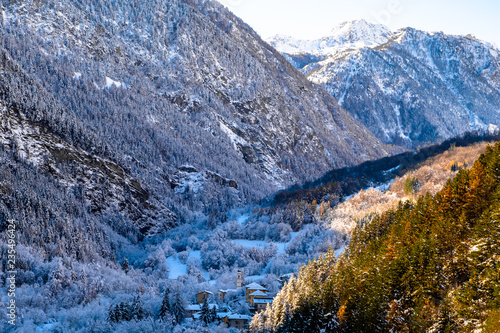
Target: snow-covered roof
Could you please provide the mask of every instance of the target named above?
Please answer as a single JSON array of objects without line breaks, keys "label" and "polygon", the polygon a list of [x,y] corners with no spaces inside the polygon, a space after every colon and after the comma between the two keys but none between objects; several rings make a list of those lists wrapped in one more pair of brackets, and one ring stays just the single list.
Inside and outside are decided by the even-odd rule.
[{"label": "snow-covered roof", "polygon": [[217,313],[217,317],[221,319],[229,316],[233,313],[229,312],[220,312],[222,313]]},{"label": "snow-covered roof", "polygon": [[254,282],[246,286],[245,287],[245,288],[255,290],[267,290],[266,288]]},{"label": "snow-covered roof", "polygon": [[238,314],[231,314],[226,317],[230,320],[246,320],[250,321],[252,318],[251,316]]},{"label": "snow-covered roof", "polygon": [[214,294],[212,292],[208,291],[204,290],[206,291],[199,292],[198,294],[206,293],[209,294]]},{"label": "snow-covered roof", "polygon": [[[191,304],[186,307],[187,312],[188,311],[201,311],[201,309],[202,305],[198,304]],[[217,304],[209,304],[209,308],[211,309],[215,307],[217,309],[219,308]]]},{"label": "snow-covered roof", "polygon": [[254,303],[257,304],[261,304],[272,303],[273,301],[273,299],[267,298],[263,298],[261,299],[254,299]]},{"label": "snow-covered roof", "polygon": [[235,289],[227,289],[223,290],[225,289],[221,289],[218,291],[224,293],[232,292],[236,292],[239,290]]},{"label": "snow-covered roof", "polygon": [[201,305],[197,304],[191,304],[186,307],[187,312],[188,311],[200,311],[201,309]]},{"label": "snow-covered roof", "polygon": [[267,294],[259,290],[256,291],[250,294],[250,296],[267,296]]}]

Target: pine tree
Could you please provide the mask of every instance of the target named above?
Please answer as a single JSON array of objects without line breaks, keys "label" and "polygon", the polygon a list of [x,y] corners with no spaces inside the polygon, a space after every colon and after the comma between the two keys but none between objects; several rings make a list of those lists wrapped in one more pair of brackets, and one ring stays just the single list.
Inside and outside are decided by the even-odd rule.
[{"label": "pine tree", "polygon": [[[292,279],[283,288],[266,311],[255,316],[250,326],[252,331],[294,332],[299,331],[317,332],[321,330],[339,332],[414,332],[426,331],[431,328],[437,332],[467,331],[479,328],[475,323],[494,322],[500,307],[500,271],[498,261],[500,253],[500,190],[498,185],[500,181],[500,142],[494,150],[490,149],[469,169],[463,169],[434,197],[430,195],[419,198],[417,202],[401,202],[396,209],[384,213],[356,229],[346,255],[334,261],[333,250],[322,258],[312,261],[302,269],[296,282]],[[466,331],[461,326],[463,322],[468,322]]]},{"label": "pine tree", "polygon": [[207,301],[206,297],[202,305],[201,310],[200,316],[200,320],[206,324],[208,324],[213,321],[211,319],[212,316],[210,308],[208,303],[208,299]]},{"label": "pine tree", "polygon": [[107,318],[108,322],[113,323],[119,322],[118,321],[116,315],[116,308],[111,305],[110,306],[108,311],[108,315]]},{"label": "pine tree", "polygon": [[131,318],[132,318],[138,321],[143,320],[145,317],[145,313],[143,308],[143,304],[141,299],[140,296],[136,296],[138,297],[135,297],[131,307]]},{"label": "pine tree", "polygon": [[179,289],[177,289],[174,294],[173,299],[171,312],[175,319],[176,324],[179,324],[183,322],[186,316],[185,303],[184,299],[183,298]]},{"label": "pine tree", "polygon": [[264,315],[263,317],[264,311],[259,311],[253,316],[252,320],[249,324],[249,332],[264,332],[265,320]]},{"label": "pine tree", "polygon": [[121,266],[123,271],[128,272],[130,268],[129,263],[127,259],[128,258],[124,258]]},{"label": "pine tree", "polygon": [[50,291],[51,295],[55,295],[61,290],[62,290],[63,279],[63,275],[64,267],[61,259],[57,258],[54,262],[54,267],[51,271],[49,276],[50,286]]},{"label": "pine tree", "polygon": [[211,317],[211,322],[213,322],[217,321],[218,317],[217,319],[217,310],[215,306],[213,308],[212,306]]},{"label": "pine tree", "polygon": [[123,320],[123,314],[122,309],[120,305],[116,305],[114,308],[114,316],[115,322],[121,322],[119,321]]},{"label": "pine tree", "polygon": [[170,292],[169,288],[166,288],[165,290],[163,299],[159,314],[159,317],[163,319],[164,319],[166,315],[170,315],[172,311],[171,312],[170,296]]},{"label": "pine tree", "polygon": [[457,324],[455,323],[455,319],[451,308],[448,299],[446,299],[442,303],[437,321],[436,326],[437,332],[450,333],[457,331]]},{"label": "pine tree", "polygon": [[121,318],[120,319],[125,321],[129,321],[132,319],[131,308],[130,310],[130,305],[124,302],[121,302],[119,306],[121,314]]}]

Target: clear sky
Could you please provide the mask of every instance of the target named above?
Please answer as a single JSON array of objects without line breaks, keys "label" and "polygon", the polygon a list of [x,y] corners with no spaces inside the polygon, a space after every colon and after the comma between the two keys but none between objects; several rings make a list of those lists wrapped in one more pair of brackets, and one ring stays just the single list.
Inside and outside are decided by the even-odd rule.
[{"label": "clear sky", "polygon": [[313,39],[327,35],[332,28],[338,24],[347,20],[364,19],[370,22],[384,24],[393,30],[408,26],[427,31],[442,31],[449,34],[471,34],[481,39],[492,42],[500,47],[500,0],[218,0],[251,26],[264,38],[279,34],[283,34],[304,39]]}]

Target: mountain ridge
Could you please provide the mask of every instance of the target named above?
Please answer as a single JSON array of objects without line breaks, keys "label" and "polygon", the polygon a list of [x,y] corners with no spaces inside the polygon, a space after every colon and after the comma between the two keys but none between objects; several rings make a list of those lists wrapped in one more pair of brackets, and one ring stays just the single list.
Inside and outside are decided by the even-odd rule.
[{"label": "mountain ridge", "polygon": [[[447,35],[441,32],[429,33],[412,28],[403,28],[393,33],[387,41],[380,44],[334,52],[322,57],[310,56],[306,53],[284,55],[312,81],[321,85],[335,97],[354,117],[367,127],[383,142],[410,147],[457,136],[469,131],[480,130],[486,131],[491,124],[497,126],[500,120],[499,53],[492,44],[478,40],[471,36],[461,36]],[[305,58],[310,60],[305,63],[298,63]]]},{"label": "mountain ridge", "polygon": [[[155,241],[171,228],[196,225],[212,228],[226,221],[229,210],[256,202],[281,188],[310,179],[337,166],[352,165],[389,154],[389,149],[349,115],[326,91],[310,82],[243,22],[213,1],[157,0],[147,5],[141,1],[103,1],[65,0],[61,1],[2,2],[0,38],[0,149],[5,160],[12,159],[1,180],[0,225],[4,229],[8,217],[31,227],[19,232],[20,245],[41,253],[40,263],[74,254],[75,261],[93,260],[112,266],[122,254],[120,248]],[[88,240],[89,246],[74,241],[85,229],[86,224],[95,232]],[[31,171],[33,175],[23,180],[17,178]],[[50,179],[34,186],[33,179]],[[108,244],[98,244],[105,239]]]},{"label": "mountain ridge", "polygon": [[304,40],[296,39],[290,36],[282,35],[278,35],[268,38],[267,42],[282,53],[293,54],[308,53],[317,56],[327,56],[343,50],[347,50],[358,49],[364,47],[380,45],[390,39],[392,33],[386,26],[379,24],[373,24],[363,20],[344,21],[333,28],[330,34],[319,39],[311,40]]}]

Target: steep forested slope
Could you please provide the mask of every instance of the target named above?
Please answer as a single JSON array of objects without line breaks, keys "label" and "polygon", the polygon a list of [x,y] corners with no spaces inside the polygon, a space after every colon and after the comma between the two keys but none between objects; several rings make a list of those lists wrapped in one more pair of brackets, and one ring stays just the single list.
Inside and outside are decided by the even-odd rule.
[{"label": "steep forested slope", "polygon": [[[78,251],[72,240],[78,238],[80,218],[91,219],[83,224],[101,226],[92,236],[108,239],[117,233],[133,242],[161,233],[183,222],[208,221],[211,226],[221,222],[230,208],[257,200],[281,187],[316,176],[335,166],[349,165],[386,154],[383,145],[344,111],[329,94],[309,82],[276,52],[261,40],[253,30],[217,3],[210,1],[66,1],[3,1],[1,10],[0,51],[0,143],[10,167],[5,166],[0,182],[2,198],[0,209],[2,225],[9,217],[30,228],[20,228],[19,241],[26,246],[39,248],[46,260]],[[95,251],[90,257],[114,258],[114,252]],[[33,177],[22,178],[18,170],[33,170]],[[59,198],[65,195],[75,204],[65,205]],[[30,184],[37,177],[45,177],[51,181]],[[42,206],[52,213],[34,212]],[[95,242],[92,247],[109,246]],[[30,243],[33,237],[42,239]],[[70,232],[72,220],[76,225]]]},{"label": "steep forested slope", "polygon": [[[352,165],[387,154],[385,146],[346,112],[325,90],[311,83],[250,28],[216,2],[199,0],[109,1],[67,0],[61,1],[1,1],[0,16],[0,198],[0,298],[6,299],[8,238],[8,223],[15,225],[17,327],[8,326],[6,303],[0,303],[1,331],[40,331],[47,325],[63,331],[115,331],[120,324],[126,332],[173,331],[173,319],[158,318],[158,295],[168,287],[176,289],[178,309],[207,281],[232,272],[237,265],[258,274],[276,252],[275,248],[259,251],[231,245],[232,257],[221,263],[216,260],[227,254],[228,237],[209,239],[212,231],[225,224],[230,209],[252,203],[283,187],[317,177],[333,167]],[[111,305],[139,303],[139,293],[144,303],[143,321],[119,323],[108,320],[105,313]],[[174,282],[177,257],[189,272]],[[289,228],[277,236],[291,237]]]},{"label": "steep forested slope", "polygon": [[[284,186],[317,176],[333,167],[351,165],[385,154],[384,147],[364,128],[355,121],[322,89],[312,84],[258,37],[253,30],[217,3],[210,1],[87,1],[68,0],[64,1],[3,2],[1,45],[5,53],[34,84],[13,78],[16,86],[7,90],[6,99],[31,111],[31,120],[73,118],[66,127],[58,123],[51,127],[72,140],[99,151],[117,162],[143,181],[148,189],[159,196],[174,197],[176,191],[169,188],[176,173],[182,166],[193,166],[196,171],[215,173],[238,184],[238,190],[235,194],[234,187],[220,189],[218,199],[229,207],[240,200],[253,200]],[[192,191],[184,195],[193,197],[198,206],[190,208],[207,210],[209,205]],[[45,108],[50,117],[41,117],[39,107]],[[90,133],[96,138],[92,143],[84,138]],[[75,126],[76,118],[82,126]]]},{"label": "steep forested slope", "polygon": [[337,260],[333,251],[302,268],[299,279],[292,279],[277,296],[272,307],[254,317],[251,328],[255,331],[294,332],[318,332],[322,330],[336,332],[470,332],[480,328],[485,332],[497,332],[499,328],[500,298],[500,271],[498,266],[500,255],[500,226],[499,222],[500,204],[500,142],[493,147],[488,147],[486,153],[479,158],[470,169],[463,169],[435,196],[426,195],[413,202],[409,201],[401,202],[397,208],[384,213],[365,225],[359,225],[346,252]]}]

